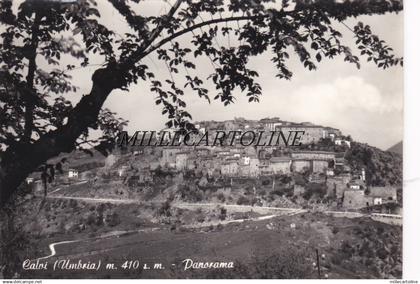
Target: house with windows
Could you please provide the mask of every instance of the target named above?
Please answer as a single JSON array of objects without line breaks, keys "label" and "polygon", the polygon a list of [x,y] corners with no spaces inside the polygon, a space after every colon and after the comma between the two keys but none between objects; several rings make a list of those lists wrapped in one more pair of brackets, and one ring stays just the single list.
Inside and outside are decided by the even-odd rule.
[{"label": "house with windows", "polygon": [[373,206],[374,205],[378,205],[391,202],[396,202],[397,200],[397,190],[395,187],[389,186],[374,186],[369,188],[369,195],[372,199]]}]

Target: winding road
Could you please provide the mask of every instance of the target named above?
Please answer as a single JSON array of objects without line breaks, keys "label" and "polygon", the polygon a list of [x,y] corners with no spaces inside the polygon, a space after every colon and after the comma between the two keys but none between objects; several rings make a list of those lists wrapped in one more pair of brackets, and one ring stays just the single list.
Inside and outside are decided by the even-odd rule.
[{"label": "winding road", "polygon": [[[236,205],[232,204],[206,203],[177,203],[175,202],[170,205],[177,208],[192,209],[206,207],[214,207],[221,206],[232,211],[243,212],[247,212],[252,211],[263,214],[267,214],[267,212],[274,212],[278,214],[270,214],[254,218],[240,219],[217,221],[185,226],[187,228],[197,228],[220,224],[224,225],[232,223],[239,223],[247,221],[257,221],[270,219],[280,215],[289,216],[308,212],[309,211],[301,208],[263,207],[265,206]],[[57,247],[61,245],[86,241],[95,240],[113,237],[118,237],[127,234],[158,230],[159,228],[154,228],[126,231],[113,231],[103,235],[96,237],[64,241],[56,242],[49,244],[50,254],[46,256],[35,259],[36,260],[44,260],[53,257],[57,255]],[[132,199],[95,198],[85,197],[64,196],[60,195],[50,195],[45,198],[52,199],[59,199],[83,201],[90,203],[132,204],[143,204],[140,201]],[[324,213],[336,216],[341,216],[350,218],[368,216],[379,221],[384,218],[391,219],[397,223],[402,222],[402,215],[382,214],[375,213],[371,214],[365,214],[357,212],[325,211]]]}]

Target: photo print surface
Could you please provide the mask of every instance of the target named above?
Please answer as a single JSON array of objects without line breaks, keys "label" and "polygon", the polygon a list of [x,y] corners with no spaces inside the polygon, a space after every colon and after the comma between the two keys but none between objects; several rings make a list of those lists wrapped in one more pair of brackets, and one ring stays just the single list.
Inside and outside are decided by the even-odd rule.
[{"label": "photo print surface", "polygon": [[45,279],[151,279],[203,278],[208,279],[402,279],[402,207],[403,71],[403,0],[368,1],[360,0],[213,0],[209,1],[187,0],[3,0],[0,6],[0,278]]}]

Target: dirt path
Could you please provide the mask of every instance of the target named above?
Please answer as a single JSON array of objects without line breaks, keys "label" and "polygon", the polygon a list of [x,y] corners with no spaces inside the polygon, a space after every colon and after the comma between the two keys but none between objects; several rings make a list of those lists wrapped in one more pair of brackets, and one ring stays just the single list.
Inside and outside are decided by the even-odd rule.
[{"label": "dirt path", "polygon": [[352,218],[365,217],[369,217],[376,221],[394,225],[402,225],[403,219],[402,220],[402,215],[391,214],[373,213],[368,214],[366,213],[355,212],[335,211],[326,211],[323,213],[331,215],[335,217],[343,217]]},{"label": "dirt path", "polygon": [[[224,225],[232,223],[239,223],[247,221],[259,221],[273,218],[280,215],[289,216],[309,212],[301,208],[293,208],[271,207],[214,203],[178,203],[174,202],[170,206],[186,209],[196,209],[206,207],[212,209],[219,207],[223,207],[231,211],[240,212],[247,212],[252,211],[265,215],[254,218],[230,220],[217,221],[185,226],[185,228],[197,228],[213,226],[220,224]],[[357,212],[325,211],[324,213],[334,216],[353,218],[366,216],[381,222],[389,223],[389,219],[393,219],[390,221],[394,224],[398,224],[402,222],[402,216],[398,215],[384,214],[366,214]],[[97,237],[73,240],[63,241],[52,243],[49,246],[51,254],[37,259],[40,260],[47,259],[57,255],[57,247],[66,244],[121,236],[125,234],[145,232],[144,228],[143,230],[121,231],[116,231],[103,235]],[[46,198],[53,199],[65,199],[82,201],[90,203],[101,203],[124,204],[143,204],[139,200],[129,199],[98,198],[66,196],[58,195],[50,195]],[[153,228],[145,230],[156,230],[159,228]]]},{"label": "dirt path", "polygon": [[75,243],[93,240],[103,239],[107,238],[118,237],[128,234],[134,233],[149,232],[156,230],[160,228],[155,227],[157,228],[152,228],[136,230],[118,231],[112,231],[102,235],[95,237],[72,240],[56,242],[49,244],[49,248],[51,253],[49,255],[42,257],[34,259],[37,260],[41,260],[50,258],[56,255],[57,254],[56,247],[60,245],[65,244]]},{"label": "dirt path", "polygon": [[[182,203],[172,202],[171,206],[179,208],[193,208],[208,207],[215,208],[220,206],[237,211],[259,211],[263,210],[276,211],[287,211],[294,212],[301,209],[301,208],[272,207],[262,206],[240,205],[232,204],[210,203]],[[124,204],[143,204],[144,202],[134,199],[126,199],[104,198],[80,197],[71,196],[55,195],[47,195],[46,198],[51,199],[58,199],[75,200],[82,201],[90,203],[101,203]],[[160,202],[154,201],[148,203],[162,203]]]}]

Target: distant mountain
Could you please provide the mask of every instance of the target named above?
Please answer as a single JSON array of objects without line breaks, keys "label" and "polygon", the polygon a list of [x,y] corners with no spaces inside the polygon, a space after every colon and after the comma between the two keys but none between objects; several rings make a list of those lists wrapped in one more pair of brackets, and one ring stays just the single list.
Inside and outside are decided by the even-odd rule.
[{"label": "distant mountain", "polygon": [[402,155],[403,155],[403,142],[401,141],[399,142],[393,146],[388,149],[387,151],[395,153]]},{"label": "distant mountain", "polygon": [[402,184],[402,157],[400,154],[390,151],[383,151],[375,147],[363,143],[353,142],[351,148],[346,152],[345,157],[353,171],[357,172],[364,168],[366,172],[366,178],[368,185],[375,186],[380,186],[391,185],[398,186]]}]

